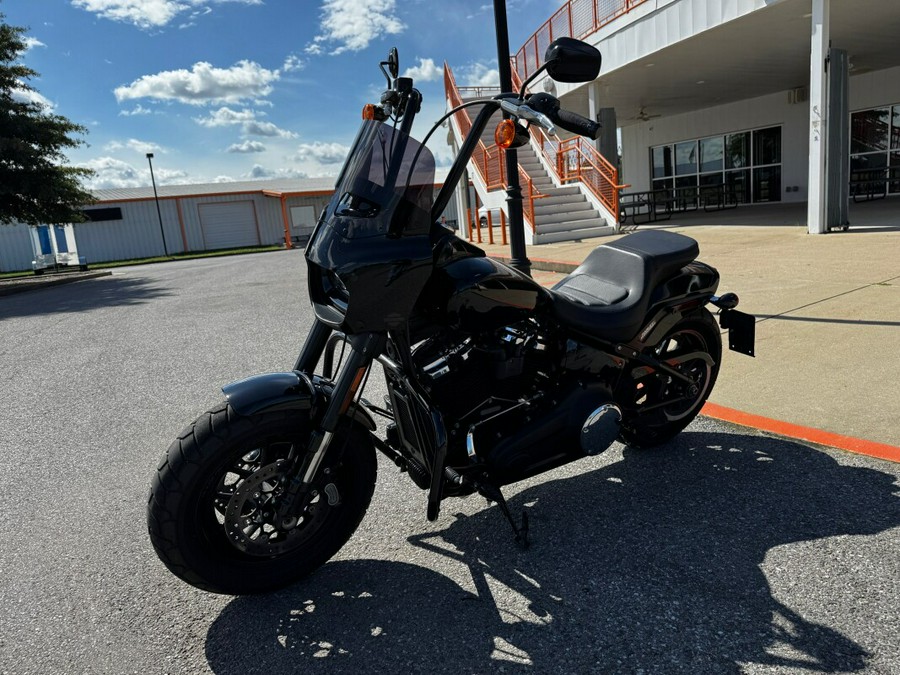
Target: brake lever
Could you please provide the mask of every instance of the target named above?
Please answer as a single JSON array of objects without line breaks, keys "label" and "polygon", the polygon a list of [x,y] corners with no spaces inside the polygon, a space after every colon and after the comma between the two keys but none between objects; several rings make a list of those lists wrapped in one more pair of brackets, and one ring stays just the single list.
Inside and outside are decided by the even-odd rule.
[{"label": "brake lever", "polygon": [[527,121],[536,123],[547,131],[550,135],[556,135],[556,128],[552,121],[545,115],[536,111],[524,104],[519,105],[508,100],[504,99],[500,101],[501,109],[510,114]]}]

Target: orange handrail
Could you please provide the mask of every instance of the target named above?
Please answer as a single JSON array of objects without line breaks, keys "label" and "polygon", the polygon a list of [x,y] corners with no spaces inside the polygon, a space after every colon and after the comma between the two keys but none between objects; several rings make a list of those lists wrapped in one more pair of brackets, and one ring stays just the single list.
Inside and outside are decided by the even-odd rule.
[{"label": "orange handrail", "polygon": [[544,52],[551,42],[560,37],[571,37],[581,39],[607,25],[621,16],[630,12],[648,0],[568,0],[526,41],[513,58],[513,69],[519,76],[522,81],[542,65]]},{"label": "orange handrail", "polygon": [[[472,157],[471,161],[489,192],[506,188],[506,171],[505,152],[495,145],[488,147],[480,139],[478,146]],[[523,215],[533,232],[535,229],[534,200],[543,197],[523,168],[519,164],[518,169],[523,196]],[[470,90],[475,88],[461,88],[457,87],[453,73],[445,61],[444,70],[445,92],[451,107],[456,107],[462,104],[460,90]],[[454,118],[463,137],[470,132],[472,125],[467,109],[456,112]],[[476,209],[476,220],[480,242],[480,225]],[[477,88],[483,92],[483,88]]]},{"label": "orange handrail", "polygon": [[[581,181],[602,204],[618,218],[618,200],[619,190],[622,186],[618,185],[618,170],[607,160],[587,141],[581,137],[574,137],[565,141],[561,141],[548,137],[538,125],[530,125],[529,129],[533,139],[555,174],[558,181],[564,183],[575,180]],[[521,88],[521,81],[514,69],[512,75],[513,84],[516,89]]]}]

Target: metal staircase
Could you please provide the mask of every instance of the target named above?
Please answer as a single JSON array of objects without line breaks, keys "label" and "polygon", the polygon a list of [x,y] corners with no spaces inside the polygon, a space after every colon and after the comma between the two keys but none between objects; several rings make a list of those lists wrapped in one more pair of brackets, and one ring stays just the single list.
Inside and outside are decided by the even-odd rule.
[{"label": "metal staircase", "polygon": [[[577,240],[610,235],[617,231],[617,174],[588,143],[577,144],[577,139],[563,142],[551,139],[532,129],[532,143],[518,149],[517,156],[523,195],[523,208],[526,225],[526,239],[529,243],[538,244]],[[493,138],[495,123],[490,123],[484,133],[479,148],[470,163],[473,169],[473,182],[480,201],[489,207],[506,210],[506,203],[501,195],[505,189],[505,154],[496,147]],[[449,67],[445,63],[445,87],[449,104],[454,107],[465,101],[497,93],[482,88],[474,89],[458,88]],[[471,126],[471,120],[464,109],[455,115],[450,126],[458,148]],[[496,122],[502,118],[498,112]]]}]

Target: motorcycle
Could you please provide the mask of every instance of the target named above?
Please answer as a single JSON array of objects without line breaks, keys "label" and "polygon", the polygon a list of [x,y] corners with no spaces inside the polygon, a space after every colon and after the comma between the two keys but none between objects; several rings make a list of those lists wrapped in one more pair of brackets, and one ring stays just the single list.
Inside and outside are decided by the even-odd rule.
[{"label": "motorcycle", "polygon": [[[177,577],[203,590],[233,594],[264,592],[293,583],[325,563],[350,539],[368,509],[376,479],[376,451],[388,457],[427,494],[427,519],[437,520],[443,499],[478,494],[498,504],[518,543],[528,546],[528,519],[512,517],[501,488],[608,448],[616,440],[638,449],[664,444],[692,422],[714,387],[722,356],[720,327],[706,305],[717,307],[732,349],[753,355],[754,317],[737,311],[737,295],[717,295],[718,271],[699,261],[695,240],[663,230],[639,231],[595,248],[578,268],[550,289],[494,259],[438,222],[489,120],[499,110],[507,113],[495,136],[502,148],[525,144],[528,124],[596,138],[600,125],[561,108],[551,94],[526,94],[526,85],[543,72],[560,82],[589,82],[600,73],[600,52],[585,43],[562,37],[548,47],[544,65],[515,92],[464,103],[439,119],[421,144],[409,135],[423,98],[411,79],[400,76],[396,49],[380,65],[389,85],[378,104],[366,105],[363,122],[327,205],[305,250],[310,298],[316,319],[291,371],[258,375],[224,386],[225,401],[190,424],[170,446],[152,481],[148,509],[148,532],[158,556]],[[443,121],[463,107],[482,106],[441,190],[434,196],[434,158],[424,144]],[[387,395],[380,406],[361,396],[376,361],[384,372]],[[385,418],[381,435],[374,417]]]}]

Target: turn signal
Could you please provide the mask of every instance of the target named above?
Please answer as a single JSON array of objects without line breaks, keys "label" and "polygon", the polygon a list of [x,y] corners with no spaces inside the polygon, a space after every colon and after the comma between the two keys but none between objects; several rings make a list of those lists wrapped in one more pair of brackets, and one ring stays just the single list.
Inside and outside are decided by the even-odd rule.
[{"label": "turn signal", "polygon": [[505,150],[511,147],[516,138],[516,124],[511,120],[507,119],[500,122],[496,128],[494,136],[496,145]]},{"label": "turn signal", "polygon": [[362,120],[376,120],[376,109],[375,105],[371,104],[367,104],[363,106],[362,115]]}]

